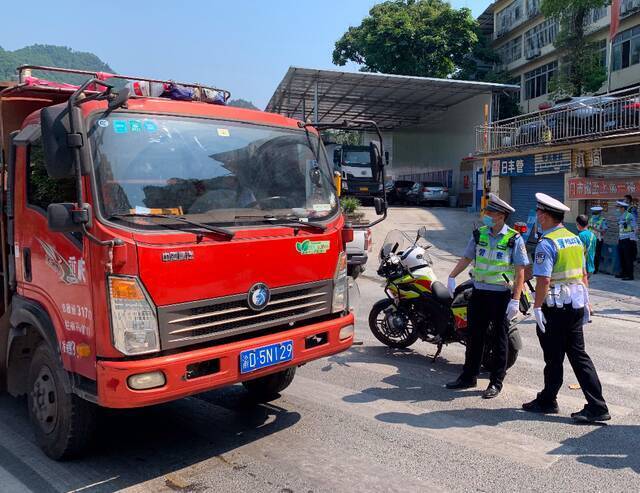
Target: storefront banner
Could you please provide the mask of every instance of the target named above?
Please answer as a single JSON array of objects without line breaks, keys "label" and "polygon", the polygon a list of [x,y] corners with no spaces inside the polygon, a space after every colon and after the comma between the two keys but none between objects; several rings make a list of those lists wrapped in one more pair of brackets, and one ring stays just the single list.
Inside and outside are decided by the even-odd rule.
[{"label": "storefront banner", "polygon": [[635,195],[640,191],[640,177],[631,177],[627,178],[574,178],[568,180],[569,186],[569,199],[620,199],[626,194]]},{"label": "storefront banner", "polygon": [[528,176],[563,173],[571,170],[571,150],[560,152],[508,157],[497,159],[491,161],[491,166],[494,176]]}]

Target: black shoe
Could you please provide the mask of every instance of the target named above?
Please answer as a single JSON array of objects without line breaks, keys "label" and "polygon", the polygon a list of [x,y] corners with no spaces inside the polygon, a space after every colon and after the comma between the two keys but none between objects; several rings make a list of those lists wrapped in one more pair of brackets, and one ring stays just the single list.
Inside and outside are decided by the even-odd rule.
[{"label": "black shoe", "polygon": [[616,273],[615,278],[621,278],[623,277],[622,274],[617,274]]},{"label": "black shoe", "polygon": [[483,392],[482,397],[484,399],[491,399],[496,397],[500,394],[501,390],[502,389],[494,384],[489,384],[489,385],[485,391]]},{"label": "black shoe", "polygon": [[466,379],[461,376],[456,380],[445,384],[446,389],[459,390],[473,388],[477,386],[477,379]]},{"label": "black shoe", "polygon": [[623,277],[622,280],[625,281],[633,281],[634,279],[634,277]]},{"label": "black shoe", "polygon": [[560,411],[557,402],[555,400],[550,403],[540,402],[537,398],[533,400],[522,405],[522,409],[529,412],[545,414],[556,414]]},{"label": "black shoe", "polygon": [[571,418],[578,422],[585,423],[589,423],[602,422],[610,420],[611,418],[610,414],[606,411],[602,413],[595,413],[591,411],[586,407],[582,410],[571,414]]}]

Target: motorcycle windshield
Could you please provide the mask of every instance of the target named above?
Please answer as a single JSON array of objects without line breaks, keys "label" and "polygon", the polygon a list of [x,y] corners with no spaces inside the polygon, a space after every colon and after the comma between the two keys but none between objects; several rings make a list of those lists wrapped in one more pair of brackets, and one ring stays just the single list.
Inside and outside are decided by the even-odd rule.
[{"label": "motorcycle windshield", "polygon": [[389,232],[386,237],[381,248],[379,256],[380,260],[384,259],[393,253],[397,254],[405,249],[409,244],[407,236],[400,230],[394,229]]},{"label": "motorcycle windshield", "polygon": [[405,251],[415,245],[422,247],[426,250],[430,247],[429,243],[423,238],[418,238],[416,231],[402,231],[395,229],[389,232],[385,238],[379,254],[379,259],[381,260],[387,257],[391,254],[401,255]]}]

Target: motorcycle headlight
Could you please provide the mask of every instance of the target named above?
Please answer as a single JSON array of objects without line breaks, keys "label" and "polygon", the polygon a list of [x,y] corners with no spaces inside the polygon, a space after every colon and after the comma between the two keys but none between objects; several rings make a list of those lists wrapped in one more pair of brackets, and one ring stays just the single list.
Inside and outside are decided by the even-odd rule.
[{"label": "motorcycle headlight", "polygon": [[334,277],[334,283],[332,307],[332,312],[335,313],[347,310],[348,306],[348,288],[349,290],[347,272],[347,256],[345,252],[341,252],[339,255]]},{"label": "motorcycle headlight", "polygon": [[160,347],[157,318],[155,308],[143,289],[138,279],[133,277],[109,276],[108,281],[113,346],[125,355],[137,355],[159,351]]}]

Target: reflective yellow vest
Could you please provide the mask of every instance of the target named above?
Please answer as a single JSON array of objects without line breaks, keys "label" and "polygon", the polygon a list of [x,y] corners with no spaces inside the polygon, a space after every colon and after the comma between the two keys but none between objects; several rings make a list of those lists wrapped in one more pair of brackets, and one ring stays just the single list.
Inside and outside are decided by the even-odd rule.
[{"label": "reflective yellow vest", "polygon": [[584,254],[584,246],[578,237],[563,227],[542,236],[553,242],[556,248],[557,254],[551,277],[551,285],[581,283],[583,278]]},{"label": "reflective yellow vest", "polygon": [[515,271],[512,258],[514,239],[518,232],[508,227],[508,230],[492,249],[490,238],[490,227],[484,226],[478,229],[479,234],[476,243],[475,265],[473,271],[473,276],[475,281],[488,284],[503,286],[509,286],[503,275],[504,274],[508,277],[509,281],[513,282],[515,275]]}]

